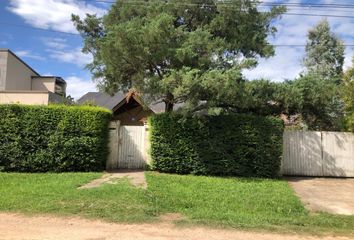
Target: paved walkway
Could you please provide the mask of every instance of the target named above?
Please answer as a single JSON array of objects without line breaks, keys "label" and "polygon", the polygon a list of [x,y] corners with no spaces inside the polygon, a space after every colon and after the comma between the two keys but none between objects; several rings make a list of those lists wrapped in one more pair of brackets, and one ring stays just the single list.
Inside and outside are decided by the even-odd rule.
[{"label": "paved walkway", "polygon": [[346,178],[287,178],[290,185],[295,191],[307,208],[312,211],[323,211],[335,214],[354,215],[354,179],[352,178],[344,179]]},{"label": "paved walkway", "polygon": [[146,189],[147,188],[147,184],[144,172],[143,170],[118,170],[120,171],[106,173],[100,178],[92,181],[78,188],[81,189],[85,189],[98,187],[102,185],[103,184],[115,184],[119,179],[128,178],[132,185]]},{"label": "paved walkway", "polygon": [[44,216],[28,217],[23,215],[0,213],[0,240],[43,240],[118,240],[211,240],[267,240],[339,240],[348,240],[351,238],[343,237],[332,237],[334,236],[322,237],[290,234],[286,235],[274,233],[250,232],[235,230],[215,229],[198,227],[186,228],[176,227],[169,223],[139,224],[117,224],[104,222],[96,220],[88,220],[80,218],[61,218],[49,216]]}]

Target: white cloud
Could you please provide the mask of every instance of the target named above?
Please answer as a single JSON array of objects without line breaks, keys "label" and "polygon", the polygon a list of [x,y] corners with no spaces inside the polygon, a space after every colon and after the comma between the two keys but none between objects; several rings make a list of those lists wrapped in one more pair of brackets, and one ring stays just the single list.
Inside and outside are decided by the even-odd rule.
[{"label": "white cloud", "polygon": [[348,69],[348,68],[353,66],[352,60],[354,56],[354,48],[352,47],[350,48],[348,48],[345,55],[344,70]]},{"label": "white cloud", "polygon": [[18,50],[20,51],[15,51],[15,54],[18,56],[22,58],[27,58],[43,61],[47,58],[44,57],[36,54],[31,53],[31,51],[23,50]]},{"label": "white cloud", "polygon": [[[99,5],[99,4],[94,5],[89,2],[74,0],[10,0],[9,10],[14,13],[20,16],[30,25],[47,29],[76,33],[76,31],[71,21],[71,13],[77,14],[82,17],[87,13],[91,14],[96,13],[101,16],[105,13],[110,4]],[[251,70],[245,71],[246,76],[252,79],[264,77],[276,81],[295,78],[302,71],[301,61],[304,56],[304,47],[277,47],[275,56],[268,59],[261,59],[257,68]],[[284,15],[280,20],[275,21],[275,26],[279,29],[275,37],[269,37],[270,41],[274,44],[306,44],[308,30],[321,20],[321,17]],[[57,39],[44,42],[49,49],[46,50],[50,57],[61,62],[71,63],[81,67],[92,61],[92,56],[81,53],[79,48],[70,47],[68,42]],[[354,29],[354,20],[345,18],[330,18],[329,16],[328,20],[334,32],[348,44],[354,44],[354,38],[352,29]],[[339,15],[351,15],[351,12],[342,12],[346,9],[339,9],[317,8],[313,7],[305,8],[295,8],[293,7],[288,9],[290,13],[297,13]],[[347,48],[345,54],[345,68],[351,65],[351,59],[354,54],[354,48]],[[288,2],[295,3],[304,3],[304,0],[274,0],[274,2],[284,3]],[[339,0],[319,0],[315,3],[326,3],[333,4]],[[351,3],[353,0],[346,0],[345,3]],[[266,10],[263,6],[262,10]]]},{"label": "white cloud", "polygon": [[303,51],[302,48],[288,48],[278,47],[276,50],[276,54],[273,58],[265,59],[260,60],[259,65],[254,69],[244,71],[245,76],[249,79],[257,79],[262,78],[271,80],[276,81],[282,81],[286,79],[293,79],[297,77],[302,70],[301,64]]},{"label": "white cloud", "polygon": [[67,83],[67,95],[71,95],[70,96],[75,98],[75,100],[76,100],[88,92],[98,91],[97,90],[95,84],[90,80],[85,80],[81,78],[74,76],[68,76],[70,77],[66,77],[65,80]]},{"label": "white cloud", "polygon": [[[245,76],[250,79],[265,78],[276,81],[282,81],[285,79],[293,79],[301,73],[302,69],[302,60],[305,54],[305,47],[277,47],[275,56],[268,59],[261,59],[258,66],[254,69],[244,71]],[[270,42],[274,44],[297,45],[302,45],[306,44],[308,30],[316,25],[319,21],[323,19],[322,17],[284,15],[281,19],[276,21],[274,25],[277,27],[278,31],[274,38],[270,36]],[[352,29],[354,28],[354,19],[338,18],[332,18],[328,17],[327,19],[331,25],[332,31],[336,34],[347,44],[354,44],[354,38]],[[288,12],[335,15],[351,15],[348,13],[344,13],[337,9],[327,9],[323,8],[319,10],[318,8],[302,8],[298,9],[289,9]],[[351,65],[351,60],[354,53],[354,47],[346,47],[344,69]],[[324,0],[317,3],[335,3],[337,0]],[[278,1],[283,3],[288,1]],[[289,2],[296,2],[293,0]],[[303,2],[299,0],[298,2]]]},{"label": "white cloud", "polygon": [[106,10],[97,7],[84,1],[66,0],[10,0],[10,5],[7,9],[15,14],[23,18],[25,22],[35,27],[73,33],[77,32],[71,20],[71,14],[75,14],[81,16],[79,17],[84,17],[86,13],[93,14],[97,14],[98,16],[102,16]]},{"label": "white cloud", "polygon": [[52,38],[45,37],[41,38],[42,42],[48,47],[55,49],[57,49],[61,50],[67,48],[69,45],[65,42],[67,42],[67,40],[62,38]]},{"label": "white cloud", "polygon": [[47,49],[47,53],[48,52],[50,57],[61,62],[63,62],[75,64],[80,67],[84,67],[88,63],[92,62],[92,55],[82,53],[81,48],[75,48],[77,49],[69,50],[57,50]]}]

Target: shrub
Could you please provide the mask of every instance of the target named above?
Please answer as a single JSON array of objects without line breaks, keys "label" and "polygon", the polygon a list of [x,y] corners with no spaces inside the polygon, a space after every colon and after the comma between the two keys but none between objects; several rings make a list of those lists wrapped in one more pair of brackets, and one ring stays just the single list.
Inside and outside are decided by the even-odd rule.
[{"label": "shrub", "polygon": [[53,171],[57,172],[72,171],[96,171],[104,169],[107,151],[107,134],[108,130],[107,126],[111,115],[110,111],[102,108],[82,106],[65,106],[61,105],[43,106],[5,105],[0,105],[0,170],[9,171],[32,172],[42,172]]},{"label": "shrub", "polygon": [[159,114],[151,117],[149,122],[151,129],[151,146],[152,168],[159,171],[164,172],[186,174],[236,176],[259,177],[277,177],[279,173],[281,160],[282,146],[283,122],[279,119],[272,117],[265,117],[241,114],[237,115],[232,115],[193,117],[189,117],[173,114]]},{"label": "shrub", "polygon": [[347,129],[352,132],[354,132],[354,113],[350,113],[352,114],[348,114],[348,116],[346,118]]}]

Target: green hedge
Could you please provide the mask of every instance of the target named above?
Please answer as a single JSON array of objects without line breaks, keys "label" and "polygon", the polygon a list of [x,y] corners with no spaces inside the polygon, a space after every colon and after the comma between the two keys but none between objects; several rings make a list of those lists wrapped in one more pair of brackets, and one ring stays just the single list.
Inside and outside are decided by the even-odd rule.
[{"label": "green hedge", "polygon": [[0,105],[0,170],[5,171],[34,172],[43,172],[52,171],[56,172],[75,171],[96,171],[104,169],[107,150],[107,136],[108,130],[107,125],[111,116],[110,111],[101,108],[82,106],[65,106],[61,105],[43,106],[5,105]]},{"label": "green hedge", "polygon": [[185,174],[189,173],[203,175],[237,176],[258,177],[277,177],[279,173],[282,153],[282,137],[284,126],[282,120],[272,117],[265,117],[250,115],[233,115],[193,117],[184,117],[180,115],[170,114],[162,114],[151,117],[149,122],[151,130],[151,146],[152,168],[159,171],[164,172]]},{"label": "green hedge", "polygon": [[354,113],[349,114],[346,118],[346,122],[348,132],[349,131],[354,132]]}]

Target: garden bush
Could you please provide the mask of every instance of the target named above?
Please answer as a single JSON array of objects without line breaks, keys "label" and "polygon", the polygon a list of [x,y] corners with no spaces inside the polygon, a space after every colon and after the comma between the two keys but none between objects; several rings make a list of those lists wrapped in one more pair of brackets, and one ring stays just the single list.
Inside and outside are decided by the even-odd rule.
[{"label": "garden bush", "polygon": [[62,105],[40,106],[10,105],[0,105],[0,170],[5,171],[34,172],[44,172],[51,171],[56,172],[79,171],[98,171],[104,169],[107,152],[107,136],[108,130],[107,126],[112,113],[104,108],[81,106],[66,106]]},{"label": "garden bush", "polygon": [[348,114],[348,116],[346,118],[347,130],[353,132],[354,132],[354,113],[350,113],[352,114]]},{"label": "garden bush", "polygon": [[266,117],[242,114],[214,116],[201,116],[197,117],[185,116],[174,114],[160,114],[151,117],[149,121],[151,132],[151,146],[152,168],[159,171],[164,172],[186,174],[229,176],[262,177],[266,177],[273,178],[278,176],[280,168],[282,151],[282,137],[284,126],[282,121],[274,117]]}]

